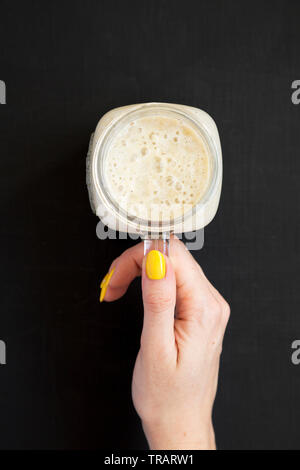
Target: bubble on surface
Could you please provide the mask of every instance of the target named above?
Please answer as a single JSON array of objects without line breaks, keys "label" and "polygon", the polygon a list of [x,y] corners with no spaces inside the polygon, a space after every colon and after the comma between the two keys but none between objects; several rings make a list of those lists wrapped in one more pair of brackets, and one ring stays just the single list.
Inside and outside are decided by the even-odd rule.
[{"label": "bubble on surface", "polygon": [[123,128],[113,140],[105,161],[105,169],[107,173],[108,187],[112,197],[120,206],[135,216],[145,218],[152,213],[150,209],[152,204],[156,205],[161,217],[172,218],[180,216],[186,209],[182,206],[186,203],[193,205],[197,203],[206,190],[210,174],[209,157],[206,152],[202,139],[195,131],[179,120],[163,116],[151,116],[133,121]]}]

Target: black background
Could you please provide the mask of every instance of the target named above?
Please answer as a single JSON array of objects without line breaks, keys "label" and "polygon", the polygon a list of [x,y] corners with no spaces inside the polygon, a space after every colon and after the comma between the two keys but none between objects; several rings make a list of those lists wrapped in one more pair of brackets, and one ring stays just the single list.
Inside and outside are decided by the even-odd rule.
[{"label": "black background", "polygon": [[7,343],[7,365],[0,367],[0,448],[90,448],[133,449],[145,448],[146,443],[131,401],[131,375],[139,344],[142,310],[139,279],[132,285],[124,298],[113,304],[98,304],[99,282],[114,258],[130,245],[130,241],[98,240],[95,234],[97,220],[90,210],[85,183],[85,158],[90,135],[100,117],[111,108],[137,102],[158,101],[184,103],[204,109],[216,119],[222,143],[224,162],[224,184],[219,210],[214,220],[205,230],[205,247],[194,254],[209,278],[231,304],[232,313],[224,344],[214,419],[218,446],[222,449],[258,449],[299,448],[300,409],[299,404],[300,368],[291,364],[291,342],[300,337],[299,299],[299,128],[300,108],[291,103],[291,82],[300,78],[300,4],[296,1],[176,1],[172,0],[108,1],[0,2],[0,78],[7,84],[7,105],[0,107],[0,151],[1,263],[0,336]]}]

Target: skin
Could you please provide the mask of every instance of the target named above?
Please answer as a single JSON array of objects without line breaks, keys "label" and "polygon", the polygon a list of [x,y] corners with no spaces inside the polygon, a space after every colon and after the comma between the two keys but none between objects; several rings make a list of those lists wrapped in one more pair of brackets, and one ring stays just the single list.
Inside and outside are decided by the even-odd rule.
[{"label": "skin", "polygon": [[140,348],[135,365],[132,384],[132,395],[135,408],[141,419],[145,434],[151,449],[207,449],[211,450],[216,448],[212,418],[212,410],[217,388],[219,364],[223,338],[230,313],[229,305],[207,279],[201,268],[179,239],[173,238],[170,242],[170,259],[165,255],[166,273],[165,278],[158,280],[148,279],[145,269],[145,261],[142,242],[127,250],[113,262],[110,269],[115,268],[105,295],[105,301],[113,301],[123,296],[132,280],[137,276],[142,275],[142,283],[144,310],[144,319]]}]

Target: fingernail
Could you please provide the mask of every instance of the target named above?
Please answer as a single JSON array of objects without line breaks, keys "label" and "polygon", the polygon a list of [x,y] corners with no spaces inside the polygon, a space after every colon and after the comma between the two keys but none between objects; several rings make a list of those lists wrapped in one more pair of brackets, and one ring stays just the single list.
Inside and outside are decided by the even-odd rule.
[{"label": "fingernail", "polygon": [[146,263],[146,273],[148,278],[158,280],[164,278],[165,276],[166,269],[165,264],[165,260],[163,255],[160,251],[156,250],[152,250],[147,254]]},{"label": "fingernail", "polygon": [[100,301],[101,303],[104,299],[109,283],[112,276],[115,270],[115,268],[114,268],[106,275],[101,283],[101,290],[100,297]]},{"label": "fingernail", "polygon": [[102,280],[100,286],[100,288],[102,288],[106,281],[109,274],[108,272]]}]

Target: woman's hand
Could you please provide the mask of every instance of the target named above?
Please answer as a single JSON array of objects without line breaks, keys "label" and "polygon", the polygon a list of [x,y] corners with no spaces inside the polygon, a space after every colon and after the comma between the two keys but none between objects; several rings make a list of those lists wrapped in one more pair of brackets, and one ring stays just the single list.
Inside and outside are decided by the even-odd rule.
[{"label": "woman's hand", "polygon": [[175,238],[170,241],[170,259],[155,251],[143,258],[143,244],[139,244],[126,251],[113,262],[109,273],[113,272],[108,284],[104,284],[102,295],[108,301],[115,300],[124,294],[133,278],[142,273],[142,284],[144,308],[144,321],[141,339],[141,345],[137,358],[133,375],[132,392],[134,405],[142,421],[143,428],[151,449],[215,449],[215,442],[212,421],[212,410],[217,387],[220,354],[222,349],[222,342],[230,311],[228,304],[207,279],[201,269],[182,242]]}]

